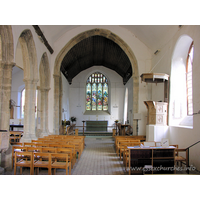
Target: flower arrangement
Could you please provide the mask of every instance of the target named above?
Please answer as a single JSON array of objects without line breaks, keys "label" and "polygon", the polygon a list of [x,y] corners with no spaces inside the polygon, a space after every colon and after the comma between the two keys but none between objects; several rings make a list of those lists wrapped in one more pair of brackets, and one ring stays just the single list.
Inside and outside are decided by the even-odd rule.
[{"label": "flower arrangement", "polygon": [[73,122],[72,123],[76,121],[76,117],[72,117],[69,119]]},{"label": "flower arrangement", "polygon": [[66,119],[64,120],[62,120],[62,124],[63,126],[70,125],[70,121],[66,121]]}]

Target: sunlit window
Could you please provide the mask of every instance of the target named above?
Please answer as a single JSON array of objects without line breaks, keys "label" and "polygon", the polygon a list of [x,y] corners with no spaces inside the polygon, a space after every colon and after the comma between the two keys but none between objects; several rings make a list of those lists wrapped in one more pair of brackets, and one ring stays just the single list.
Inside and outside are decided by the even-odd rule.
[{"label": "sunlit window", "polygon": [[24,118],[25,102],[25,89],[23,89],[21,93],[21,118]]},{"label": "sunlit window", "polygon": [[[21,93],[21,118],[24,118],[25,104],[25,89],[23,89]],[[35,117],[37,117],[37,98],[38,92],[36,89],[36,96],[35,111]]]},{"label": "sunlit window", "polygon": [[188,115],[192,115],[193,113],[193,100],[192,83],[192,73],[193,57],[193,53],[194,51],[193,42],[190,47],[187,59],[186,77],[187,95],[187,113]]},{"label": "sunlit window", "polygon": [[91,111],[97,111],[101,110],[106,111],[108,110],[108,81],[106,77],[101,73],[97,72],[93,73],[88,77],[86,84],[86,110]]}]

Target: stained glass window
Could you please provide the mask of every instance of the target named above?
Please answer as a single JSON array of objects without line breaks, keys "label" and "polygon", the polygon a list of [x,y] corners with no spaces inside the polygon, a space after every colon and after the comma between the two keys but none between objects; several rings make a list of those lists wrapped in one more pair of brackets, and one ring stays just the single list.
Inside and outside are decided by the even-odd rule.
[{"label": "stained glass window", "polygon": [[99,110],[107,111],[108,109],[108,81],[106,77],[102,74],[98,72],[95,72],[88,77],[86,85],[86,110],[90,110],[94,111]]}]

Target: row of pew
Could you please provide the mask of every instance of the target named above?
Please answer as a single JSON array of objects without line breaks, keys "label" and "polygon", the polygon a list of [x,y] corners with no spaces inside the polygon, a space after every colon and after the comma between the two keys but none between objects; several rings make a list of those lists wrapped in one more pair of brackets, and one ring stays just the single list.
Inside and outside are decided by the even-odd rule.
[{"label": "row of pew", "polygon": [[38,138],[37,140],[32,140],[31,142],[17,143],[12,147],[12,166],[14,166],[14,174],[16,174],[17,167],[20,167],[20,174],[22,174],[23,167],[30,167],[30,175],[34,175],[34,169],[36,174],[39,174],[39,168],[48,168],[48,174],[51,174],[53,168],[53,174],[55,174],[57,168],[66,169],[66,174],[71,174],[71,170],[74,166],[77,160],[79,160],[85,146],[85,136],[78,136],[56,135],[50,135],[42,138]]}]

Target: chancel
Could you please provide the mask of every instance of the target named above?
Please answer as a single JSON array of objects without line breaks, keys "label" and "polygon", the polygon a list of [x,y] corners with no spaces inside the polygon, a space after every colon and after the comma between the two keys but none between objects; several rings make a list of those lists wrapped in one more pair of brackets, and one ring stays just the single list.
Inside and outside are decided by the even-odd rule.
[{"label": "chancel", "polygon": [[[0,25],[0,151],[0,174],[5,175],[23,174],[28,175],[48,175],[52,174],[71,175],[105,175],[188,174],[199,174],[200,166],[199,154],[200,150],[199,132],[200,128],[200,94],[199,90],[200,60],[200,26],[196,25],[147,25],[41,25]],[[167,141],[164,146],[162,141]]]}]

